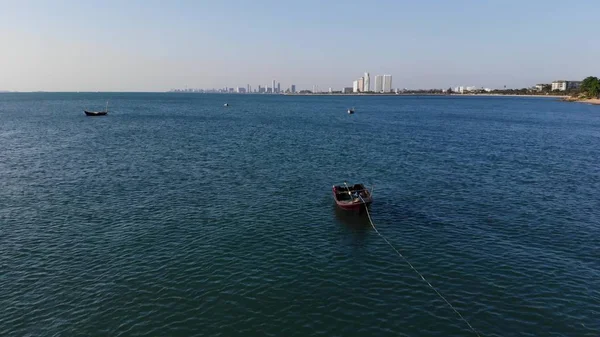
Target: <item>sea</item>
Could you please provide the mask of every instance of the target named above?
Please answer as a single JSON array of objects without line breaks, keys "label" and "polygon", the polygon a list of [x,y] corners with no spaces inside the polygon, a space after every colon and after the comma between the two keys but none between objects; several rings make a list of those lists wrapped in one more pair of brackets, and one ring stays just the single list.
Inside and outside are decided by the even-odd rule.
[{"label": "sea", "polygon": [[[600,106],[559,102],[556,98],[423,96],[311,96],[148,93],[0,93],[0,336],[531,336],[600,336]],[[332,195],[332,185],[364,183],[374,191],[370,213],[374,229],[365,211],[353,214],[336,209]],[[83,110],[102,110],[108,100],[109,114],[104,117],[85,117]]]}]

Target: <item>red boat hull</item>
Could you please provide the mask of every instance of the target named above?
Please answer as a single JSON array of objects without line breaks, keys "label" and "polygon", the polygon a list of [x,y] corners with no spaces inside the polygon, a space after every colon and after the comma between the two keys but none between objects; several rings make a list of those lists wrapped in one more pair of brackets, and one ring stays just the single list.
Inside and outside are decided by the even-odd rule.
[{"label": "red boat hull", "polygon": [[361,184],[357,184],[352,186],[333,186],[332,190],[335,202],[339,208],[346,210],[359,210],[364,208],[368,206],[372,203],[372,199],[371,192],[367,189]]}]

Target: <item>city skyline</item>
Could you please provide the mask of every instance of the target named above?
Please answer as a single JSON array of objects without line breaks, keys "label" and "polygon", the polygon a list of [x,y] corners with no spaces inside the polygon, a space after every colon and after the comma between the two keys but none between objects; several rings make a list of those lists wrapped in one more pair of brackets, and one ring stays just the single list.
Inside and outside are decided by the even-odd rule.
[{"label": "city skyline", "polygon": [[[586,31],[589,22],[595,22],[599,3],[586,0],[582,10],[564,2],[533,0],[526,3],[511,0],[500,3],[482,3],[464,0],[429,5],[415,2],[385,0],[372,4],[353,0],[323,3],[312,0],[299,3],[266,0],[261,7],[244,1],[153,3],[142,2],[94,1],[81,2],[70,0],[58,3],[31,0],[26,2],[6,2],[0,13],[0,42],[4,48],[0,58],[0,90],[29,91],[163,91],[178,87],[215,88],[271,83],[274,76],[281,79],[282,88],[294,83],[300,88],[345,88],[351,85],[348,75],[367,68],[370,73],[368,87],[373,91],[375,74],[394,74],[394,88],[445,88],[464,82],[477,87],[527,87],[533,83],[553,81],[558,78],[579,79],[598,71],[597,61],[600,45],[589,42],[585,35],[574,33]],[[350,25],[348,18],[373,17],[371,24]],[[81,25],[82,16],[89,22],[110,21],[110,25]],[[557,22],[568,22],[563,29],[550,30]]]}]

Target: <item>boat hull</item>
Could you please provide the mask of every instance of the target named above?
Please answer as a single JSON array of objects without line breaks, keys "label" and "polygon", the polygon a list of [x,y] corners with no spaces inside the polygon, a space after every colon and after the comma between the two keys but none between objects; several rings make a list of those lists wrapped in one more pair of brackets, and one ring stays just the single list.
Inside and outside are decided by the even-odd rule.
[{"label": "boat hull", "polygon": [[[363,209],[369,206],[372,202],[372,197],[371,192],[367,189],[361,184],[357,184],[350,187],[342,186],[333,186],[332,190],[333,196],[337,206],[343,210],[354,211]],[[361,197],[353,197],[352,195],[358,193]]]},{"label": "boat hull", "polygon": [[351,204],[341,204],[337,202],[336,203],[338,207],[344,210],[349,211],[356,211],[361,210],[369,206],[369,205],[373,202],[369,201],[365,203],[359,202]]},{"label": "boat hull", "polygon": [[85,115],[88,116],[103,116],[107,115],[107,111],[86,111],[84,110]]}]

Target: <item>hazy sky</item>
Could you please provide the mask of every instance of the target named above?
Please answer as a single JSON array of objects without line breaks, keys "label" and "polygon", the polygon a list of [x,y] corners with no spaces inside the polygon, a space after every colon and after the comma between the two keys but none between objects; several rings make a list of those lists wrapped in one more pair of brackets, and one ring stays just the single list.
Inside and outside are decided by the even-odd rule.
[{"label": "hazy sky", "polygon": [[146,1],[134,0],[112,1],[31,1],[0,0],[0,90],[33,91],[163,91],[172,88],[195,87],[204,88],[266,84],[275,78],[285,88],[292,84],[309,89],[314,84],[321,88],[350,86],[364,72],[393,75],[393,86],[401,88],[444,88],[460,85],[522,87],[558,79],[580,79],[589,75],[600,76],[600,45],[598,37],[600,1],[508,0],[501,1],[465,0],[440,1],[368,0],[321,1],[305,0]]}]

